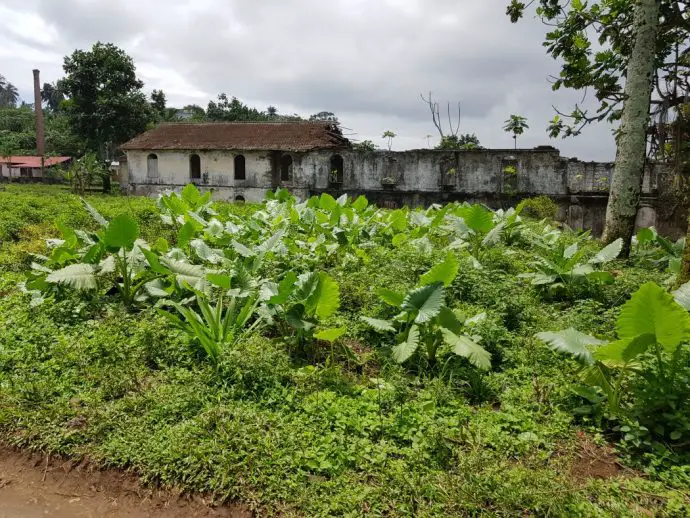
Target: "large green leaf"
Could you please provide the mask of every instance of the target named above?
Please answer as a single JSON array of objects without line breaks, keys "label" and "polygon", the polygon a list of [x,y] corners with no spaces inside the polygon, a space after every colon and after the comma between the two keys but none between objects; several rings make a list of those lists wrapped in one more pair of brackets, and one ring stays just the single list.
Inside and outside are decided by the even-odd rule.
[{"label": "large green leaf", "polygon": [[66,285],[79,290],[88,290],[97,288],[97,280],[95,274],[95,266],[90,264],[77,263],[52,272],[46,278],[47,282]]},{"label": "large green leaf", "polygon": [[332,343],[339,339],[341,337],[347,333],[347,327],[340,327],[336,328],[325,329],[321,330],[314,335],[316,339],[326,341]]},{"label": "large green leaf", "polygon": [[421,277],[420,282],[423,285],[430,285],[438,282],[442,283],[446,286],[450,286],[457,275],[459,267],[459,262],[453,253],[448,253],[446,259],[442,262],[436,265],[428,272]]},{"label": "large green leaf", "polygon": [[285,303],[296,288],[296,283],[298,279],[295,273],[290,270],[281,281],[278,286],[278,293],[268,300],[268,304],[273,305],[281,305]]},{"label": "large green leaf", "polygon": [[450,330],[445,328],[441,328],[444,340],[452,349],[453,353],[457,355],[468,359],[476,367],[483,370],[487,370],[491,368],[491,354],[478,344],[466,336],[462,335],[457,335]]},{"label": "large green leaf", "polygon": [[404,300],[404,295],[389,289],[385,288],[379,288],[375,291],[378,294],[382,301],[394,307],[400,307]]},{"label": "large green leaf", "polygon": [[326,319],[335,313],[338,309],[340,305],[340,298],[339,287],[336,281],[326,273],[320,272],[319,277],[318,296],[316,308],[316,315],[321,319]]},{"label": "large green leaf", "polygon": [[105,228],[108,224],[108,221],[92,206],[82,198],[81,200],[83,203],[86,209],[97,223]]},{"label": "large green leaf", "polygon": [[361,320],[366,323],[370,326],[375,330],[381,332],[395,332],[396,330],[390,321],[386,320],[377,319],[364,316],[360,316]]},{"label": "large green leaf", "polygon": [[658,343],[671,353],[680,344],[690,327],[690,317],[685,309],[675,302],[672,296],[662,288],[652,282],[645,284],[624,304],[617,322],[617,331],[619,338],[634,338],[640,335],[650,334],[655,336]]},{"label": "large green leaf", "polygon": [[333,211],[338,205],[335,199],[330,194],[326,193],[322,193],[319,199],[319,207],[323,210],[329,211]]},{"label": "large green leaf", "polygon": [[392,348],[392,354],[393,358],[396,362],[401,364],[408,360],[416,351],[419,346],[420,340],[420,333],[417,325],[413,325],[410,329],[408,333],[407,339],[403,342]]},{"label": "large green leaf", "polygon": [[468,207],[463,207],[458,213],[460,217],[462,217],[466,225],[476,233],[485,234],[492,230],[494,226],[493,217],[493,213],[489,210],[478,204],[475,204]]},{"label": "large green leaf", "polygon": [[593,258],[588,261],[591,264],[601,264],[609,262],[618,257],[622,249],[623,242],[621,238],[618,238],[598,252]]},{"label": "large green leaf", "polygon": [[187,221],[182,225],[178,231],[177,236],[177,241],[176,243],[179,248],[183,248],[186,247],[196,233],[195,225],[191,221]]},{"label": "large green leaf", "polygon": [[592,353],[587,349],[586,345],[601,345],[603,342],[593,337],[584,334],[572,328],[556,332],[542,332],[534,335],[539,339],[545,342],[551,349],[555,351],[572,355],[581,363],[589,365],[594,364],[594,359]]},{"label": "large green leaf", "polygon": [[402,307],[403,310],[411,313],[416,312],[415,322],[419,324],[428,322],[438,315],[444,303],[444,292],[442,283],[436,283],[416,289],[408,293],[403,302]]},{"label": "large green leaf", "polygon": [[634,360],[637,356],[646,352],[649,347],[655,343],[655,335],[645,334],[636,337],[618,340],[604,345],[600,347],[594,352],[594,356],[597,360],[614,365],[624,365],[629,363]]},{"label": "large green leaf", "polygon": [[193,209],[197,207],[202,201],[202,197],[200,192],[197,187],[193,183],[189,183],[182,189],[181,194],[181,198]]},{"label": "large green leaf", "polygon": [[688,311],[690,311],[690,282],[684,284],[679,288],[672,294],[676,302]]},{"label": "large green leaf", "polygon": [[462,330],[464,321],[464,317],[444,305],[441,309],[438,316],[438,322],[440,326],[448,329],[456,334],[460,334]]},{"label": "large green leaf", "polygon": [[161,258],[159,262],[169,269],[171,273],[175,275],[177,282],[180,287],[185,287],[185,284],[188,284],[194,288],[197,288],[201,282],[205,280],[206,271],[202,266],[176,261],[166,258]]},{"label": "large green leaf", "polygon": [[203,261],[209,262],[213,264],[218,264],[223,263],[224,257],[220,251],[217,251],[208,246],[204,240],[200,239],[195,239],[191,241],[191,246],[194,250],[199,258]]},{"label": "large green leaf", "polygon": [[139,230],[136,220],[128,214],[121,214],[109,222],[104,234],[104,241],[107,247],[114,249],[118,249],[122,248],[131,249],[139,235]]}]

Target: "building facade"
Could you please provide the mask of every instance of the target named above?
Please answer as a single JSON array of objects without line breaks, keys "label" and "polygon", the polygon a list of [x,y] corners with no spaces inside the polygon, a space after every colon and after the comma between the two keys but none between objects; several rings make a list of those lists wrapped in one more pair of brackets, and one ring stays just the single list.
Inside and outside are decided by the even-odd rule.
[{"label": "building facade", "polygon": [[[212,190],[218,199],[245,201],[262,201],[267,190],[284,186],[300,197],[327,192],[337,196],[344,193],[354,196],[364,194],[371,200],[383,207],[415,206],[463,200],[481,202],[494,207],[514,205],[522,198],[547,194],[561,207],[561,218],[574,228],[588,228],[598,235],[603,229],[609,186],[613,171],[613,163],[585,162],[561,156],[557,149],[546,145],[535,149],[428,150],[358,152],[353,149],[337,127],[328,123],[287,122],[283,123],[236,123],[174,124],[162,125],[121,146],[127,155],[127,165],[120,168],[123,179],[133,193],[150,194],[192,183]],[[685,232],[685,217],[682,208],[668,203],[672,176],[663,164],[649,164],[644,175],[642,200],[638,218],[639,226],[656,226],[659,231],[669,235],[679,235]]]}]

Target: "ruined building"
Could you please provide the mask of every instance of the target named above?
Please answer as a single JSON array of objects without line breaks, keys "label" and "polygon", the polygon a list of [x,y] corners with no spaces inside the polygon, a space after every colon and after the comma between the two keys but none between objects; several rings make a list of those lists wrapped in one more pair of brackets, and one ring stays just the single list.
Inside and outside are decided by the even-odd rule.
[{"label": "ruined building", "polygon": [[[415,206],[459,200],[482,202],[494,207],[513,205],[520,199],[543,194],[552,197],[560,206],[562,219],[575,228],[590,228],[596,235],[602,231],[613,164],[588,162],[562,157],[557,149],[547,146],[530,149],[501,149],[444,151],[428,150],[358,152],[354,150],[336,125],[319,122],[277,122],[273,123],[187,123],[163,124],[133,139],[120,147],[127,155],[126,165],[122,164],[121,179],[136,194],[151,194],[192,183],[212,190],[218,199],[245,201],[261,201],[269,189],[285,187],[299,197],[328,192],[335,196],[345,193],[352,195],[364,194],[371,200],[383,207]],[[641,206],[638,216],[639,226],[656,226],[659,231],[671,235],[685,233],[683,208],[674,206],[669,195],[672,174],[661,164],[650,164],[645,173]]]}]

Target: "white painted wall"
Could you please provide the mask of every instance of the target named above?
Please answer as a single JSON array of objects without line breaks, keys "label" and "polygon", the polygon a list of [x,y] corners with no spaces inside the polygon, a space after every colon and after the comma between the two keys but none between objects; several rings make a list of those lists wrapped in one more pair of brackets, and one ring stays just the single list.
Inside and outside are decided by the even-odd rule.
[{"label": "white painted wall", "polygon": [[[13,178],[21,176],[21,172],[19,167],[10,167],[6,164],[0,164],[0,175],[4,177],[11,177]],[[40,168],[32,168],[32,178],[41,178],[42,176]]]}]

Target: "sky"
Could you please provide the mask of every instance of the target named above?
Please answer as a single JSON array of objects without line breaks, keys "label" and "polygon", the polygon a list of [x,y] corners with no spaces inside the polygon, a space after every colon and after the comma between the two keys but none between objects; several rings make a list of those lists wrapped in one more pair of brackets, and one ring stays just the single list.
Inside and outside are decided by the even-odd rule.
[{"label": "sky", "polygon": [[433,145],[440,139],[427,106],[419,97],[432,92],[443,108],[450,102],[456,119],[458,101],[461,105],[460,133],[475,133],[484,147],[512,148],[513,138],[501,129],[510,114],[526,116],[530,128],[517,140],[520,148],[549,145],[559,148],[563,155],[587,160],[614,161],[615,145],[610,125],[593,125],[577,138],[550,139],[545,131],[556,106],[567,113],[584,98],[582,92],[552,91],[549,78],[559,73],[559,64],[546,54],[541,42],[547,29],[532,13],[515,25],[505,15],[507,0],[2,0],[0,5],[0,73],[18,87],[22,99],[32,103],[32,68],[41,69],[41,82],[52,82],[63,76],[63,57],[77,49],[88,49],[95,41],[112,42],[125,50],[135,61],[138,76],[145,82],[145,90],[163,89],[171,106],[205,105],[222,91],[260,109],[272,104],[282,113],[306,116],[323,110],[336,113],[351,140],[369,139],[383,147],[387,145],[381,134],[388,129],[396,133],[392,149],[418,149]]}]

